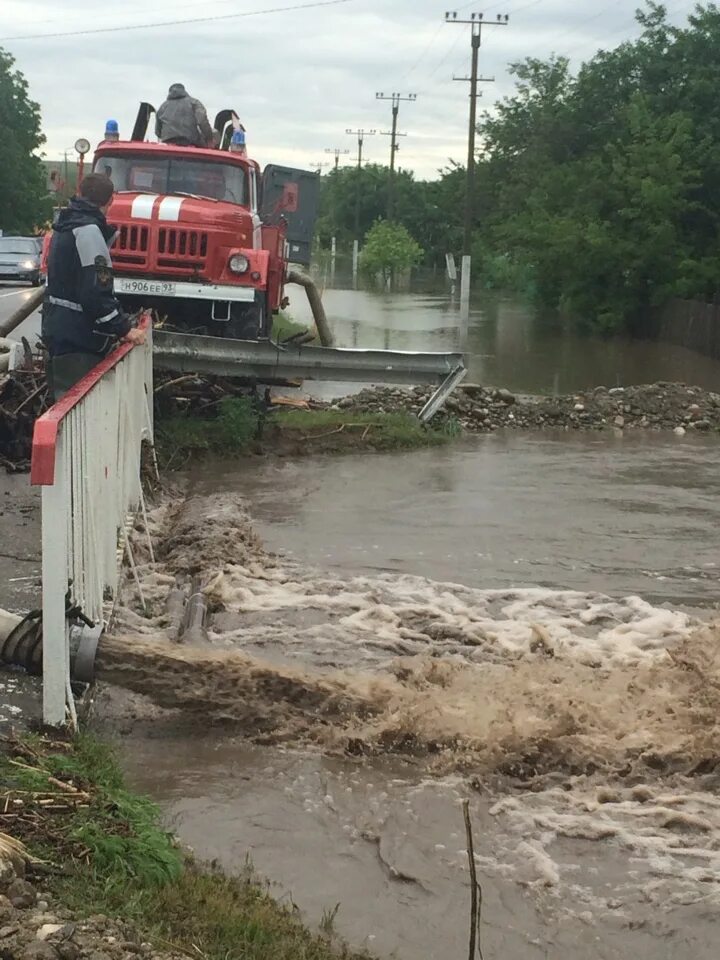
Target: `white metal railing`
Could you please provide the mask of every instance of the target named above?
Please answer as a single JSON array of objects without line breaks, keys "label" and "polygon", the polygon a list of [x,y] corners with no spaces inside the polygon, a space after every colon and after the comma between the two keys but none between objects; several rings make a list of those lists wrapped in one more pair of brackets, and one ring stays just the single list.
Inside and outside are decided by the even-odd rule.
[{"label": "white metal railing", "polygon": [[37,421],[33,441],[31,483],[42,487],[43,711],[45,724],[56,725],[66,722],[66,704],[74,721],[74,707],[70,686],[69,643],[66,616],[66,592],[95,623],[103,621],[105,602],[117,594],[123,543],[128,551],[126,521],[143,503],[141,480],[141,441],[152,438],[153,369],[152,364],[152,330],[149,316],[144,316],[141,325],[148,331],[145,345],[122,344]]}]

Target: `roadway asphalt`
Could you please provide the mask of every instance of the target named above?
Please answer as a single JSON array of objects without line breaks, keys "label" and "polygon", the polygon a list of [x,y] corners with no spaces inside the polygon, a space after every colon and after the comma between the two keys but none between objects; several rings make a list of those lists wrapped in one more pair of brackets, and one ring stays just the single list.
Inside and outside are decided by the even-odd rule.
[{"label": "roadway asphalt", "polygon": [[[35,290],[31,286],[18,284],[17,285],[4,284],[0,286],[0,323],[18,309],[32,294]],[[33,345],[40,332],[40,316],[38,310],[20,325],[14,333],[10,335],[11,339],[19,339],[24,335]]]}]

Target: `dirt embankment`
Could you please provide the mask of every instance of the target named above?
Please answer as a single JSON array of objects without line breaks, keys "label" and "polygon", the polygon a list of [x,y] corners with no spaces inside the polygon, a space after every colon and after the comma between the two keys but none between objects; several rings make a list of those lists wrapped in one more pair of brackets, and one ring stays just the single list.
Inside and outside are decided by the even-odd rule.
[{"label": "dirt embankment", "polygon": [[[9,837],[0,835],[0,956],[5,960],[181,960],[183,954],[176,952],[160,953],[149,943],[144,941],[133,926],[101,915],[80,919],[63,905],[38,880],[43,863],[26,866],[24,858],[11,850]],[[32,870],[33,882],[26,878],[26,869]],[[45,839],[46,844],[55,841],[53,836]]]},{"label": "dirt embankment", "polygon": [[[570,395],[548,398],[519,396],[505,390],[472,385],[462,385],[446,404],[443,416],[456,418],[465,429],[475,432],[490,432],[503,428],[521,429],[624,430],[643,429],[707,432],[720,430],[720,394],[679,383],[657,383],[648,385],[613,388],[600,387]],[[431,388],[420,387],[409,390],[398,388],[372,388],[334,402],[331,406],[345,411],[369,413],[408,411],[418,413],[431,395]]]}]

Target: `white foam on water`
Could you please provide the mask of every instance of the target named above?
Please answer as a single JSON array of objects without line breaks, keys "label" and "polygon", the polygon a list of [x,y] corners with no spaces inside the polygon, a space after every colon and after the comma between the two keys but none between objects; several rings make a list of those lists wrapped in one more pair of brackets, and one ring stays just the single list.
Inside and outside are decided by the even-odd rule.
[{"label": "white foam on water", "polygon": [[628,868],[614,892],[621,900],[635,891],[641,877],[649,901],[668,904],[709,903],[720,906],[720,801],[712,794],[680,789],[676,793],[662,786],[618,787],[608,789],[575,784],[572,789],[555,788],[500,799],[489,812],[497,819],[500,830],[507,832],[502,855],[518,878],[526,877],[529,862],[537,872],[535,883],[556,888],[557,894],[577,883],[578,865],[564,863],[563,841],[604,842],[621,851]]}]

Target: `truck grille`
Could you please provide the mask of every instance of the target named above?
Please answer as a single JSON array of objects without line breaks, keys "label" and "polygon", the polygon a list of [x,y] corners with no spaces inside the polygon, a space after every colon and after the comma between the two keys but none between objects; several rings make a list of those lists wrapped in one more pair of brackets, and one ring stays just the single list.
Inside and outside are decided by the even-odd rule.
[{"label": "truck grille", "polygon": [[129,226],[121,226],[118,237],[115,242],[114,249],[120,251],[131,251],[146,252],[148,248],[148,239],[149,231],[147,227]]},{"label": "truck grille", "polygon": [[205,269],[208,253],[208,233],[189,229],[124,224],[120,225],[111,253],[113,262],[119,267],[126,267],[139,271],[156,271],[168,276],[194,276]]},{"label": "truck grille", "polygon": [[186,256],[206,256],[208,237],[206,233],[176,229],[159,229],[158,252]]}]

